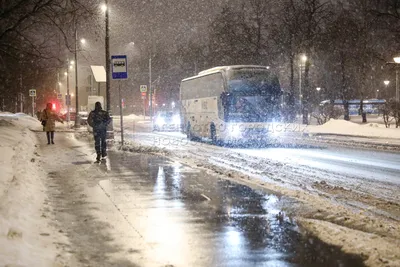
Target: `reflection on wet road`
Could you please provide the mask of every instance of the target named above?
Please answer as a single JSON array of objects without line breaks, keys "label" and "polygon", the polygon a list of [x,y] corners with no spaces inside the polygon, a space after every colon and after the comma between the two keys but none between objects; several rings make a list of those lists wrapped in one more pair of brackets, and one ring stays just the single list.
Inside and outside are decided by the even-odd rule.
[{"label": "reflection on wet road", "polygon": [[164,159],[150,156],[127,153],[110,153],[110,168],[109,179],[100,181],[100,185],[114,204],[144,240],[148,247],[143,249],[147,253],[145,257],[157,258],[161,263],[166,261],[172,266],[241,266],[363,266],[360,258],[342,254],[338,248],[327,246],[315,238],[303,236],[294,222],[279,213],[282,207],[293,204],[291,200],[217,178]]}]

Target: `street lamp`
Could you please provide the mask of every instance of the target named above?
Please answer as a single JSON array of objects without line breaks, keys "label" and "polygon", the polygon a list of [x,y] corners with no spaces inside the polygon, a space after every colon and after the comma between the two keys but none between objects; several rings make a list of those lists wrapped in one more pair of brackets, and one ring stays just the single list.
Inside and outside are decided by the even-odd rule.
[{"label": "street lamp", "polygon": [[322,88],[318,87],[315,89],[319,92],[321,89]]},{"label": "street lamp", "polygon": [[377,89],[376,92],[376,99],[379,99],[379,89]]},{"label": "street lamp", "polygon": [[102,11],[105,12],[107,11],[107,4],[102,4],[101,7]]},{"label": "street lamp", "polygon": [[386,80],[385,79],[384,83],[386,87],[389,85],[390,81]]},{"label": "street lamp", "polygon": [[[398,102],[400,101],[399,84],[399,69],[397,65],[396,72],[396,101]],[[400,55],[399,57],[395,57],[393,58],[395,63],[398,64],[400,64]]]},{"label": "street lamp", "polygon": [[[299,96],[300,108],[302,111],[302,69],[305,64],[307,60],[307,56],[304,54],[300,57],[301,61],[299,65]],[[302,64],[303,62],[303,66]]]},{"label": "street lamp", "polygon": [[86,42],[87,41],[83,38],[80,40],[81,44],[85,44]]}]

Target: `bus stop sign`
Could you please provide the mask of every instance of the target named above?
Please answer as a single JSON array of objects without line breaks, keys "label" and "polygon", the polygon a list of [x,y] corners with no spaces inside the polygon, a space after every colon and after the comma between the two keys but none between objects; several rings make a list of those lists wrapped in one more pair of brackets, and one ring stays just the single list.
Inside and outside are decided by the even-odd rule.
[{"label": "bus stop sign", "polygon": [[112,75],[112,79],[119,80],[128,78],[127,69],[127,56],[125,55],[113,55],[111,58]]}]

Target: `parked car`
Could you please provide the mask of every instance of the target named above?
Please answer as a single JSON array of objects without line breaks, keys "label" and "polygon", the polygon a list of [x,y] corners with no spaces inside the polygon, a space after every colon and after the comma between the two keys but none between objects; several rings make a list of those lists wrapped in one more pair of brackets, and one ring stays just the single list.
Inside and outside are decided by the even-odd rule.
[{"label": "parked car", "polygon": [[181,121],[179,113],[178,113],[171,111],[160,111],[154,116],[153,123],[153,131],[179,131],[180,129]]},{"label": "parked car", "polygon": [[78,113],[79,119],[81,125],[87,125],[88,114],[89,116],[88,112],[84,111],[82,111]]},{"label": "parked car", "polygon": [[[80,125],[86,125],[87,123],[88,116],[88,112],[82,111],[78,113],[78,120],[80,123]],[[76,116],[76,112],[70,112],[70,121],[75,121]],[[67,120],[67,113],[64,113],[59,117],[65,121]]]}]

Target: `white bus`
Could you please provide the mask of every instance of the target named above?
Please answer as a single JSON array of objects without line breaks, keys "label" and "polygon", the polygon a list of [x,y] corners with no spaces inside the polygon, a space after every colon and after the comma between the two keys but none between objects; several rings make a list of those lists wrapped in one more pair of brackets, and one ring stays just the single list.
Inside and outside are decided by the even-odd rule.
[{"label": "white bus", "polygon": [[282,93],[278,78],[270,71],[268,67],[248,65],[241,65],[237,66],[231,66],[217,67],[200,72],[197,76],[187,78],[181,81],[180,89],[181,114],[183,129],[189,139],[207,139],[213,142],[250,141],[268,138],[270,131],[270,123],[280,119],[281,97]]}]

